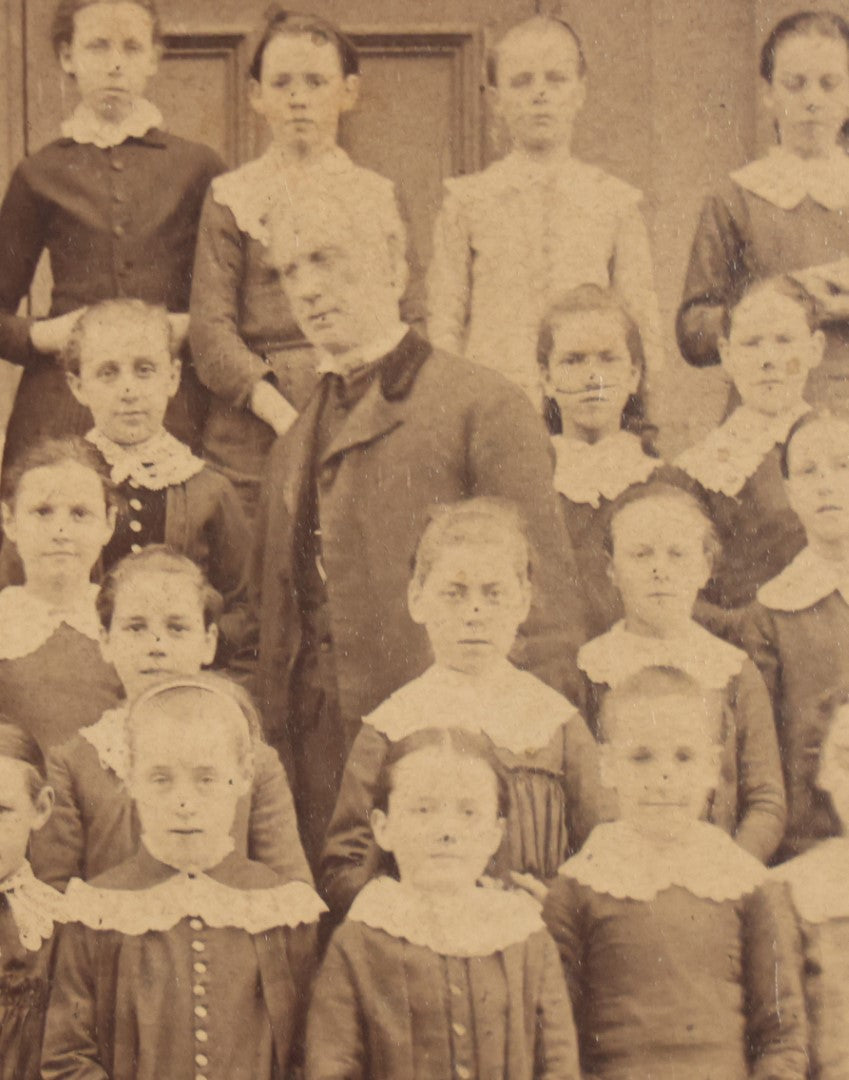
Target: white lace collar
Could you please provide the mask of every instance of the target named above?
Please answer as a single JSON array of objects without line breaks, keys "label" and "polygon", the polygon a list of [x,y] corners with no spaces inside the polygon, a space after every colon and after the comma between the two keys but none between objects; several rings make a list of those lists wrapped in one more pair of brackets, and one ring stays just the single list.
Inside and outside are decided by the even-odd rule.
[{"label": "white lace collar", "polygon": [[699,442],[682,453],[674,463],[705,488],[732,497],[736,497],[776,445],[784,442],[794,423],[811,409],[808,404],[800,401],[794,408],[777,416],[770,417],[741,404],[720,426]]},{"label": "white lace collar", "polygon": [[129,757],[125,727],[128,710],[126,703],[113,708],[106,710],[98,721],[93,724],[80,729],[79,734],[93,747],[104,770],[113,772],[122,782],[126,781],[129,771]]},{"label": "white lace collar", "polygon": [[675,639],[661,639],[630,633],[625,627],[624,620],[619,620],[611,630],[586,643],[578,653],[578,667],[595,683],[613,687],[647,667],[670,666],[682,670],[711,690],[723,690],[731,679],[738,675],[746,659],[746,653],[713,635],[695,622],[690,623],[686,632]]},{"label": "white lace collar", "polygon": [[136,99],[128,116],[120,123],[114,124],[104,121],[88,106],[81,104],[77,107],[71,117],[61,124],[61,134],[79,144],[92,144],[101,149],[108,149],[119,145],[129,138],[142,138],[153,128],[163,128],[164,122],[160,110],[147,99]]},{"label": "white lace collar", "polygon": [[784,210],[792,210],[808,197],[829,211],[849,207],[849,157],[837,146],[827,158],[804,159],[779,147],[773,148],[767,156],[752,162],[731,174],[731,179],[746,190]]},{"label": "white lace collar", "polygon": [[797,912],[805,920],[812,923],[822,923],[832,919],[849,918],[849,890],[846,885],[849,880],[849,837],[838,837],[822,841],[809,851],[773,869],[770,876],[789,884]]},{"label": "white lace collar", "polygon": [[76,608],[69,610],[57,610],[50,607],[47,602],[29,592],[25,586],[10,586],[0,591],[0,660],[12,660],[28,656],[39,649],[64,624],[96,642],[99,638],[100,626],[95,605],[98,589],[93,583],[88,588],[84,599]]},{"label": "white lace collar", "polygon": [[798,612],[811,607],[835,592],[839,592],[845,601],[849,604],[849,569],[837,563],[818,556],[807,546],[797,555],[785,569],[758,590],[757,598],[764,607],[774,610],[789,612]]},{"label": "white lace collar", "polygon": [[348,914],[348,920],[361,923],[414,945],[427,948],[440,955],[464,958],[486,956],[524,942],[533,934],[544,929],[538,903],[525,893],[491,888],[475,888],[438,902],[386,876],[370,881],[357,896]]},{"label": "white lace collar", "polygon": [[552,437],[556,455],[554,478],[555,489],[574,503],[586,503],[598,509],[602,499],[613,500],[631,485],[646,481],[660,463],[646,454],[638,437],[628,431],[619,431],[593,444],[561,435]]},{"label": "white lace collar", "polygon": [[127,447],[115,443],[96,429],[92,429],[85,437],[98,449],[110,467],[113,483],[121,484],[129,480],[137,487],[153,491],[160,491],[186,482],[205,468],[205,462],[193,454],[189,447],[163,429],[141,444]]},{"label": "white lace collar", "polygon": [[36,878],[28,862],[24,862],[15,873],[0,883],[0,894],[5,895],[18,932],[20,943],[28,951],[36,951],[52,936],[55,923],[63,923],[69,920],[65,897]]},{"label": "white lace collar", "polygon": [[667,889],[677,886],[700,898],[720,902],[735,900],[751,892],[766,880],[767,872],[757,860],[741,848],[717,826],[696,820],[680,838],[663,845],[646,835],[632,822],[618,821],[596,826],[581,851],[562,866],[559,873],[599,893],[618,899],[650,901]]},{"label": "white lace collar", "polygon": [[496,746],[518,755],[545,748],[569,720],[576,715],[576,709],[568,700],[535,677],[504,660],[486,678],[476,679],[434,664],[421,676],[396,691],[364,720],[393,743],[419,730],[434,727],[455,727],[486,734]]}]

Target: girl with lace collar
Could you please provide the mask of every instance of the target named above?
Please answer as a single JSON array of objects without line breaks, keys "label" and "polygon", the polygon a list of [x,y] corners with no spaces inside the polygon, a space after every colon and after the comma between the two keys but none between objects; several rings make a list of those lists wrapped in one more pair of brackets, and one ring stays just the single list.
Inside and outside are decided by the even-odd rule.
[{"label": "girl with lace collar", "polygon": [[578,664],[588,678],[596,717],[606,694],[644,668],[659,665],[681,668],[707,689],[720,694],[724,706],[722,777],[709,807],[709,820],[728,831],[744,849],[765,862],[781,841],[786,815],[783,779],[769,695],[760,675],[746,653],[709,632],[692,618],[698,594],[708,580],[717,547],[715,530],[702,504],[681,479],[669,474],[631,488],[612,505],[610,519],[611,574],[622,600],[624,618],[605,633],[589,641],[579,651]]},{"label": "girl with lace collar", "polygon": [[461,1077],[498,1076],[510,1080],[579,1080],[574,1028],[556,950],[543,927],[538,904],[525,893],[480,887],[480,879],[502,839],[510,798],[502,767],[482,735],[453,728],[429,728],[414,732],[393,745],[380,769],[370,821],[378,845],[394,860],[399,880],[378,876],[357,897],[343,925],[334,934],[315,986],[307,1024],[306,1080],[346,1077],[355,1080],[411,1080],[418,1076]]},{"label": "girl with lace collar", "polygon": [[624,678],[606,697],[602,712],[602,778],[617,796],[619,820],[596,827],[581,852],[563,865],[545,903],[543,917],[559,948],[572,995],[583,1075],[605,1080],[633,1077],[745,1080],[751,1076],[805,1080],[806,1044],[801,983],[792,950],[792,916],[782,889],[765,885],[766,870],[715,826],[704,822],[705,810],[721,782],[724,719],[720,694],[681,669],[653,665]]},{"label": "girl with lace collar", "polygon": [[62,896],[36,879],[25,857],[31,836],[44,826],[51,812],[53,793],[47,782],[44,758],[35,740],[20,727],[0,719],[0,1061],[4,1075],[20,1080],[39,1080],[42,1032],[47,1001],[49,960],[55,923],[65,921],[65,907]]},{"label": "girl with lace collar", "polygon": [[549,404],[549,423],[561,430],[551,438],[557,455],[554,480],[585,590],[594,632],[604,632],[621,614],[618,596],[609,578],[603,540],[608,505],[630,485],[647,480],[659,463],[655,454],[646,450],[647,436],[644,423],[642,389],[645,363],[639,330],[612,292],[588,284],[565,295],[547,314],[542,326],[537,351],[542,374],[543,388]]},{"label": "girl with lace collar", "polygon": [[800,11],[781,20],[772,30],[761,50],[760,66],[765,102],[773,118],[778,145],[766,156],[732,173],[717,191],[706,199],[695,234],[678,320],[678,342],[686,360],[697,366],[716,364],[728,310],[752,281],[787,273],[797,277],[817,299],[817,320],[826,336],[824,362],[810,374],[806,397],[811,403],[849,409],[847,324],[849,315],[849,163],[842,141],[842,128],[849,114],[849,25],[838,15],[828,12]]},{"label": "girl with lace collar", "polygon": [[506,771],[511,795],[504,836],[488,872],[507,881],[518,879],[536,893],[555,873],[566,852],[576,850],[601,815],[594,742],[579,712],[568,700],[530,674],[515,667],[508,658],[531,603],[528,543],[514,506],[481,496],[436,512],[420,540],[408,595],[410,615],[426,629],[435,660],[423,675],[402,687],[365,718],[345,765],[338,800],[327,834],[321,868],[322,890],[334,911],[344,912],[372,875],[388,867],[367,823],[382,762],[398,742],[424,728],[452,726],[483,735],[489,741]]},{"label": "girl with lace collar", "polygon": [[89,578],[116,524],[115,491],[101,457],[81,439],[48,441],[31,449],[4,478],[2,506],[4,532],[15,544],[22,563],[24,584],[0,590],[0,698],[5,715],[31,733],[44,750],[70,737],[81,727],[94,722],[104,709],[114,704],[121,690],[113,668],[100,655],[95,601],[97,588]]},{"label": "girl with lace collar", "polygon": [[[61,137],[22,161],[15,170],[0,209],[0,355],[24,368],[7,433],[4,460],[6,467],[39,438],[84,433],[91,422],[86,411],[72,397],[57,359],[82,308],[115,296],[139,296],[168,308],[178,332],[185,335],[192,261],[201,203],[210,181],[224,166],[211,149],[166,133],[160,111],[143,96],[161,53],[161,36],[155,0],[58,0],[51,34],[56,54],[80,99],[79,107],[63,126]],[[190,370],[169,412],[168,428],[189,442],[197,442],[202,390]],[[17,315],[20,300],[28,294],[39,258],[49,252],[53,283],[49,318],[37,319]],[[106,70],[107,59],[120,54],[120,74]]]},{"label": "girl with lace collar", "polygon": [[[113,662],[127,697],[116,707],[105,711],[98,721],[52,750],[48,757],[48,771],[57,799],[52,819],[33,842],[32,861],[38,876],[62,890],[74,876],[89,881],[133,855],[139,843],[139,825],[129,793],[128,704],[161,679],[179,674],[198,676],[215,655],[221,602],[197,566],[184,557],[162,547],[151,547],[122,561],[106,578],[98,597],[103,653]],[[312,882],[299,837],[293,801],[285,771],[275,751],[263,741],[259,716],[247,693],[220,677],[215,685],[232,696],[247,717],[254,737],[254,769],[250,793],[238,803],[232,833],[237,849],[274,870],[280,877]]]},{"label": "girl with lace collar", "polygon": [[42,1069],[45,1078],[69,1075],[79,1068],[116,1078],[168,1076],[170,1080],[193,1080],[197,1075],[242,1076],[265,1080],[286,1074],[303,1010],[314,946],[315,923],[325,906],[305,881],[281,879],[268,868],[233,851],[232,830],[238,802],[251,790],[255,750],[247,719],[226,683],[209,677],[187,677],[156,684],[135,700],[127,721],[129,787],[142,829],[138,853],[91,883],[73,882],[66,896],[74,921],[60,941],[45,1037]]}]

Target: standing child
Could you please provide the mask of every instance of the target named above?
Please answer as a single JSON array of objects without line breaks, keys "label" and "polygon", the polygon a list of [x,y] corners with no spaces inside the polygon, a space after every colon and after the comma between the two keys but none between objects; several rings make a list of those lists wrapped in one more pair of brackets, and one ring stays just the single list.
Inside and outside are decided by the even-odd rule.
[{"label": "standing child", "polygon": [[708,689],[722,695],[724,707],[722,779],[710,806],[710,820],[732,834],[743,848],[765,862],[781,842],[786,813],[781,767],[769,695],[760,675],[745,653],[708,632],[693,619],[694,605],[710,574],[717,541],[712,524],[698,500],[680,484],[659,477],[628,490],[611,508],[610,527],[611,574],[622,599],[624,617],[611,630],[587,643],[579,652],[579,665],[589,678],[594,698],[599,699],[645,667],[659,665],[682,668]]},{"label": "standing child", "polygon": [[817,330],[813,299],[791,278],[779,278],[754,285],[732,309],[718,345],[723,363],[742,402],[721,426],[679,457],[676,463],[703,486],[722,547],[706,596],[726,609],[744,605],[754,600],[757,588],[783,569],[804,545],[804,532],[786,497],[779,464],[785,440],[794,422],[810,408],[803,398],[807,376],[821,362],[824,336]]},{"label": "standing child", "polygon": [[41,1044],[48,992],[47,970],[55,921],[65,921],[61,896],[35,878],[25,856],[31,836],[43,827],[51,812],[52,792],[47,785],[44,758],[35,740],[21,728],[0,718],[0,1075],[9,1080],[40,1080]]},{"label": "standing child", "polygon": [[[185,557],[162,547],[149,547],[119,563],[107,577],[97,597],[103,654],[113,663],[124,688],[126,700],[61,745],[54,747],[48,758],[48,772],[57,797],[53,816],[33,846],[33,864],[40,878],[62,889],[74,875],[89,881],[135,853],[139,840],[139,825],[128,789],[129,771],[127,732],[129,704],[153,685],[169,677],[198,675],[215,656],[221,602],[198,567]],[[275,751],[262,741],[259,718],[246,692],[220,679],[219,692],[228,690],[248,721],[253,739],[254,768],[250,793],[238,803],[232,834],[239,850],[283,876],[313,882],[300,843],[292,798],[285,773]]]},{"label": "standing child", "polygon": [[544,918],[559,947],[573,999],[583,1075],[601,1080],[727,1080],[805,1080],[807,1073],[804,1003],[792,946],[792,915],[781,890],[763,886],[766,871],[716,827],[700,820],[721,781],[723,709],[720,695],[679,669],[651,666],[623,680],[605,699],[601,716],[603,777],[619,798],[619,821],[597,826],[581,853],[565,863],[545,902]]},{"label": "standing child", "polygon": [[382,877],[370,882],[356,900],[345,923],[335,933],[317,981],[308,1019],[306,1080],[413,1080],[418,1077],[502,1077],[506,1080],[578,1080],[574,1027],[554,945],[544,930],[537,904],[525,894],[478,887],[477,882],[501,842],[509,801],[506,779],[487,739],[456,729],[422,729],[393,745],[381,767],[370,818],[378,844],[395,859],[400,880]]},{"label": "standing child", "polygon": [[[163,132],[162,115],[143,95],[157,65],[161,47],[159,21],[153,0],[59,0],[51,36],[63,69],[75,82],[81,104],[63,127],[63,136],[24,161],[15,170],[0,211],[0,355],[24,368],[6,437],[5,462],[12,462],[29,446],[47,436],[83,434],[91,423],[87,413],[74,401],[56,359],[66,343],[81,308],[106,298],[135,296],[166,307],[184,331],[195,241],[202,200],[212,177],[224,167],[212,150]],[[37,321],[15,315],[29,288],[42,252],[49,252],[53,283],[50,319]],[[187,370],[182,393],[168,417],[170,428],[190,443],[197,435],[202,412],[201,389]]]},{"label": "standing child", "polygon": [[586,94],[586,64],[581,44],[571,27],[554,17],[535,16],[510,29],[489,61],[489,80],[511,141],[511,153],[481,173],[448,181],[443,206],[435,226],[433,258],[428,275],[429,335],[435,346],[498,370],[523,387],[538,406],[542,398],[535,355],[537,334],[544,315],[560,293],[587,283],[616,288],[641,331],[651,373],[663,365],[663,350],[648,235],[639,209],[640,193],[616,178],[571,156],[572,129]]},{"label": "standing child", "polygon": [[31,449],[4,478],[2,505],[4,532],[15,543],[23,565],[25,584],[0,590],[0,700],[5,715],[34,736],[44,752],[97,718],[119,698],[120,686],[112,666],[103,659],[98,646],[97,587],[90,582],[91,573],[115,527],[115,491],[100,455],[82,439],[51,440]]},{"label": "standing child", "polygon": [[267,1080],[286,1075],[306,993],[316,919],[324,907],[309,885],[295,879],[283,882],[269,869],[233,851],[232,830],[238,802],[250,791],[253,769],[253,745],[245,715],[234,700],[228,684],[209,676],[171,680],[147,691],[134,703],[127,723],[129,787],[141,825],[142,841],[137,854],[89,885],[76,881],[66,897],[77,923],[68,927],[59,945],[55,980],[48,1013],[42,1068],[45,1080],[107,1076],[116,1080],[193,1080],[208,1073],[234,1080]]},{"label": "standing child", "polygon": [[515,668],[507,658],[531,604],[530,551],[516,509],[498,500],[480,497],[446,507],[434,516],[419,542],[408,597],[411,617],[426,629],[435,662],[423,675],[402,687],[365,719],[347,760],[335,812],[329,826],[322,865],[322,888],[333,910],[343,913],[366,882],[387,865],[368,823],[382,764],[398,742],[428,726],[454,727],[485,736],[504,769],[510,795],[503,840],[488,872],[511,881],[511,874],[536,892],[555,874],[566,853],[577,850],[601,814],[594,742],[578,710],[565,698],[529,673]]}]

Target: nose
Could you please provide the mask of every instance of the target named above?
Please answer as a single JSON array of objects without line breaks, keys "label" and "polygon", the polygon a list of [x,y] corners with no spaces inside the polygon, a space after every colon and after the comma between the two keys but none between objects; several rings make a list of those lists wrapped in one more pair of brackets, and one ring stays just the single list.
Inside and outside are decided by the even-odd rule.
[{"label": "nose", "polygon": [[111,72],[117,73],[122,70],[124,62],[124,58],[120,49],[116,45],[111,47],[108,57],[108,67]]}]

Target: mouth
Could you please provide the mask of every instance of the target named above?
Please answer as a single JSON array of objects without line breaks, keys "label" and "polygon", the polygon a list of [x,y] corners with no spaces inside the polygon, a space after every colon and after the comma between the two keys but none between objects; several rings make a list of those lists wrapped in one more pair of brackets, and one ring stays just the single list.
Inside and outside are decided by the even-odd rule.
[{"label": "mouth", "polygon": [[203,830],[196,828],[187,828],[175,828],[168,830],[172,835],[185,837],[190,836],[201,835]]},{"label": "mouth", "polygon": [[309,322],[313,325],[317,325],[319,326],[327,324],[337,313],[337,309],[333,308],[312,314],[309,317]]},{"label": "mouth", "polygon": [[823,514],[838,513],[842,512],[844,508],[842,506],[835,504],[825,504],[817,508],[816,514]]}]

